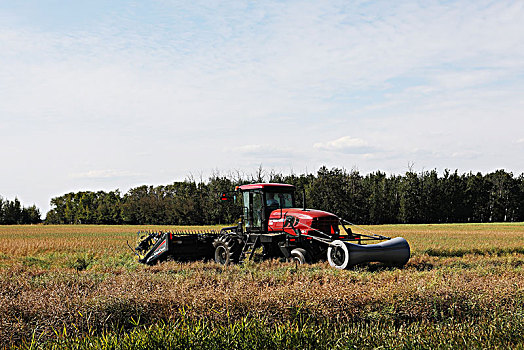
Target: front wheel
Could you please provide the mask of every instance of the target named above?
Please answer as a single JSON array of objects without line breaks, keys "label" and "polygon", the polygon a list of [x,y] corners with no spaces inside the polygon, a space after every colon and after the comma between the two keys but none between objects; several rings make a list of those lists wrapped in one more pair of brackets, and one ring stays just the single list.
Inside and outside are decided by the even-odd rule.
[{"label": "front wheel", "polygon": [[330,265],[338,269],[348,269],[350,260],[349,257],[349,250],[346,244],[339,240],[334,240],[330,245],[327,250],[327,258]]},{"label": "front wheel", "polygon": [[296,261],[299,265],[310,263],[309,255],[305,249],[301,248],[296,248],[292,250],[290,254],[291,254],[292,261]]},{"label": "front wheel", "polygon": [[213,244],[215,248],[215,262],[216,262],[222,265],[227,265],[238,262],[238,260],[240,253],[240,248],[238,242],[234,237],[223,236],[215,240]]}]

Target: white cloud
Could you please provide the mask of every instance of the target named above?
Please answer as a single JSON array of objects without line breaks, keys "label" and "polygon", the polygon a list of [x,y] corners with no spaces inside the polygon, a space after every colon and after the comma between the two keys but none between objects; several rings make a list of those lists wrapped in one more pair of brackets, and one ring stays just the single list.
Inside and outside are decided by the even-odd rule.
[{"label": "white cloud", "polygon": [[474,159],[482,156],[482,153],[475,151],[470,151],[464,150],[466,151],[461,151],[452,153],[451,156],[452,158],[467,159]]},{"label": "white cloud", "polygon": [[296,152],[292,150],[288,147],[281,147],[276,145],[260,144],[252,144],[236,147],[231,148],[227,151],[229,151],[240,154],[245,157],[268,158],[291,158],[296,155]]},{"label": "white cloud", "polygon": [[372,149],[365,140],[358,138],[353,138],[349,136],[344,136],[335,140],[322,143],[322,142],[315,143],[313,146],[316,149],[326,151],[333,151],[345,153],[358,153],[356,154],[365,153],[369,153]]},{"label": "white cloud", "polygon": [[[58,11],[49,5],[47,20],[40,19],[30,10],[31,0],[25,6],[32,14],[4,11],[0,16],[0,156],[12,171],[0,174],[0,183],[9,184],[12,195],[40,196],[39,203],[48,201],[44,185],[38,193],[22,183],[36,183],[29,174],[48,179],[58,193],[67,174],[73,174],[67,188],[82,188],[90,180],[107,179],[107,186],[121,187],[124,179],[140,174],[140,182],[156,183],[208,169],[237,169],[259,164],[314,171],[316,166],[355,166],[363,170],[403,170],[411,160],[425,168],[465,167],[464,171],[489,169],[495,164],[520,173],[524,165],[514,161],[521,156],[512,140],[522,142],[524,100],[522,26],[524,2],[479,0],[441,3],[437,1],[363,2],[223,2],[218,7],[206,1],[180,4],[167,1],[112,5],[96,2],[96,14],[77,21],[75,2]],[[130,171],[84,169],[136,169]],[[23,182],[13,174],[26,174]]]},{"label": "white cloud", "polygon": [[123,178],[138,177],[143,175],[136,172],[121,170],[107,169],[105,170],[92,170],[85,172],[78,173],[74,173],[70,174],[70,178],[81,179],[119,179]]}]

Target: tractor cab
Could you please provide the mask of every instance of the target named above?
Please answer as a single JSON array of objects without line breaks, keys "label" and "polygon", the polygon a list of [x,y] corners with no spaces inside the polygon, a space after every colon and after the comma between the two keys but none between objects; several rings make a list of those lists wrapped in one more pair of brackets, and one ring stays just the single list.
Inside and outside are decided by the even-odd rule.
[{"label": "tractor cab", "polygon": [[[243,205],[243,218],[242,223],[244,232],[253,233],[268,233],[268,223],[271,213],[276,211],[295,207],[295,196],[294,198],[295,187],[291,185],[271,183],[268,184],[263,183],[259,184],[253,184],[238,186],[236,189],[242,193]],[[279,215],[283,220],[283,214]]]}]

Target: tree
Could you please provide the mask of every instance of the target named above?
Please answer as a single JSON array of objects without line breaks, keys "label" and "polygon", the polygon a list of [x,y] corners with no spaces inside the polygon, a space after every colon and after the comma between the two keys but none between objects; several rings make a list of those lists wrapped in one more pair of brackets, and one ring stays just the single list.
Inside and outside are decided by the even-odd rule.
[{"label": "tree", "polygon": [[4,218],[4,211],[5,203],[4,205],[4,200],[0,195],[0,224],[4,224],[5,219]]},{"label": "tree", "polygon": [[15,224],[22,224],[22,208],[18,198],[15,198],[14,201],[6,201],[5,205],[4,206],[4,223],[8,225]]},{"label": "tree", "polygon": [[399,221],[403,223],[420,223],[422,215],[421,214],[421,197],[422,195],[420,179],[417,174],[409,170],[402,179],[400,186],[400,200]]},{"label": "tree", "polygon": [[498,170],[492,173],[491,173],[486,176],[487,180],[492,184],[489,200],[490,216],[489,221],[504,221],[514,221],[517,216],[518,200],[518,183],[513,177],[513,173],[508,173],[503,170]]},{"label": "tree", "polygon": [[367,207],[369,208],[368,221],[371,224],[379,224],[388,222],[392,222],[389,213],[391,209],[389,194],[388,180],[385,173],[378,171],[376,173],[372,173],[363,178],[363,188],[365,188],[367,193]]},{"label": "tree", "polygon": [[316,179],[311,183],[310,194],[313,208],[319,209],[331,212],[341,217],[342,217],[357,221],[354,214],[351,210],[353,206],[351,202],[351,196],[349,178],[345,170],[335,168],[328,170],[325,166],[319,169]]},{"label": "tree", "polygon": [[40,210],[34,205],[31,206],[26,208],[22,208],[22,223],[25,224],[36,224],[41,222],[41,217]]},{"label": "tree", "polygon": [[489,201],[492,184],[479,172],[475,175],[470,172],[466,177],[465,192],[464,196],[465,198],[465,205],[467,212],[467,222],[485,222],[489,221],[490,215]]}]

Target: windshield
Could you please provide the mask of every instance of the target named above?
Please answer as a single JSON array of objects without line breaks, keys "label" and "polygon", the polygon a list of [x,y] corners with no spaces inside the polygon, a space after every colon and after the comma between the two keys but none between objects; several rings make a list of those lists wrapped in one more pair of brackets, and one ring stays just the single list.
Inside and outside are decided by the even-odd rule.
[{"label": "windshield", "polygon": [[294,206],[292,193],[288,192],[282,192],[272,191],[270,192],[266,192],[266,205],[271,209],[275,209],[280,208],[282,203],[282,208],[291,208]]}]

